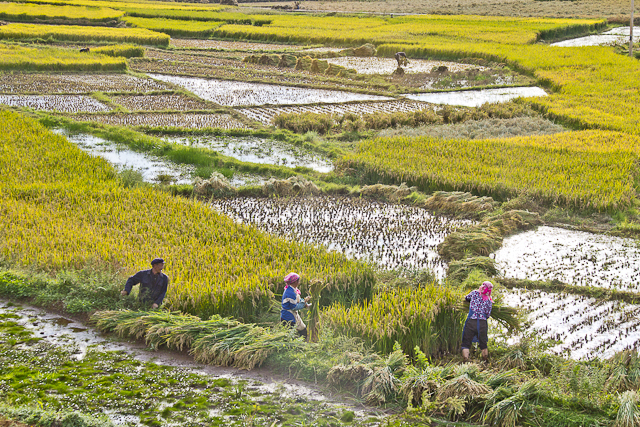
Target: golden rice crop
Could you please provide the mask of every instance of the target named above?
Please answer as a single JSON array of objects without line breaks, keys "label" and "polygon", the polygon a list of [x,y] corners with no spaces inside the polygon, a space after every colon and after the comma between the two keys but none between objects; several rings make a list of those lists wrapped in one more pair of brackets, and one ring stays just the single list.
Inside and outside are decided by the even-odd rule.
[{"label": "golden rice crop", "polygon": [[419,43],[431,37],[447,37],[453,45],[458,41],[477,41],[522,44],[534,42],[546,34],[570,32],[580,29],[584,30],[603,25],[603,21],[589,20],[543,19],[466,16],[450,16],[430,15],[393,18],[369,17],[326,17],[273,15],[270,24],[259,27],[249,27],[238,25],[225,25],[216,32],[216,36],[260,40],[313,43],[352,44],[372,43],[378,45],[386,43]]},{"label": "golden rice crop", "polygon": [[222,6],[218,4],[200,4],[176,2],[156,1],[148,1],[144,0],[136,1],[119,1],[97,0],[8,0],[12,2],[21,3],[60,5],[96,7],[111,8],[122,10],[136,6],[141,7],[147,7],[155,9],[188,10],[195,10],[212,11],[231,8],[228,6]]},{"label": "golden rice crop", "polygon": [[211,22],[190,21],[175,19],[124,17],[122,20],[135,27],[148,29],[154,31],[161,32],[173,36],[198,37],[202,37],[207,38],[211,36],[216,28],[224,23],[215,21]]},{"label": "golden rice crop", "polygon": [[61,71],[65,70],[82,71],[99,71],[124,70],[128,67],[125,58],[115,58],[93,53],[81,53],[75,50],[53,48],[49,47],[41,48],[35,48],[12,45],[0,44],[0,69],[5,70],[31,71],[35,70],[42,71]]},{"label": "golden rice crop", "polygon": [[396,341],[400,343],[405,353],[412,354],[415,347],[419,346],[425,354],[432,356],[442,353],[455,352],[459,347],[462,337],[462,328],[467,314],[460,307],[460,302],[464,300],[465,294],[458,290],[433,283],[417,289],[392,289],[376,294],[371,301],[361,303],[347,308],[339,303],[328,308],[323,314],[323,320],[339,332],[349,336],[358,336],[374,346],[377,350],[387,353],[391,352]]},{"label": "golden rice crop", "polygon": [[79,6],[54,5],[40,4],[16,3],[0,3],[0,19],[14,21],[31,22],[37,19],[44,20],[77,20],[104,21],[115,20],[124,15],[123,11],[116,10],[109,8],[102,8]]},{"label": "golden rice crop", "polygon": [[216,21],[240,24],[245,24],[254,25],[252,24],[262,25],[270,23],[271,19],[268,17],[257,15],[250,15],[240,12],[227,12],[212,10],[196,10],[174,9],[160,9],[145,7],[130,7],[126,8],[122,8],[130,17],[153,18],[160,18],[193,21]]},{"label": "golden rice crop", "polygon": [[158,256],[166,257],[171,283],[166,302],[169,307],[206,317],[214,313],[251,319],[270,306],[274,291],[281,291],[282,278],[292,270],[300,272],[306,280],[319,279],[327,283],[329,291],[364,297],[370,295],[374,279],[369,267],[347,260],[344,256],[307,245],[286,242],[248,226],[239,224],[202,203],[147,189],[124,189],[113,178],[113,170],[106,162],[83,153],[61,136],[54,135],[34,121],[10,112],[0,112],[0,124],[3,130],[0,141],[0,257],[13,263],[51,271],[100,264],[119,269],[126,275],[148,266],[149,259]]},{"label": "golden rice crop", "polygon": [[110,45],[108,46],[103,46],[91,49],[93,50],[91,52],[114,57],[126,57],[124,58],[140,57],[144,56],[145,50],[143,47],[132,45]]},{"label": "golden rice crop", "polygon": [[168,46],[170,38],[168,35],[155,32],[141,28],[121,28],[99,27],[75,26],[59,26],[28,24],[9,24],[0,27],[0,39],[20,40],[29,39],[50,39],[58,41],[104,41],[120,43],[132,43],[146,45],[151,45]]},{"label": "golden rice crop", "polygon": [[583,131],[553,135],[476,141],[458,140],[444,140],[427,137],[412,138],[379,138],[362,143],[356,153],[348,155],[341,160],[342,167],[357,168],[372,181],[395,182],[406,182],[427,191],[444,188],[477,192],[502,197],[526,193],[544,200],[582,208],[611,209],[627,207],[635,196],[634,179],[636,175],[640,138],[615,132],[601,131]]}]

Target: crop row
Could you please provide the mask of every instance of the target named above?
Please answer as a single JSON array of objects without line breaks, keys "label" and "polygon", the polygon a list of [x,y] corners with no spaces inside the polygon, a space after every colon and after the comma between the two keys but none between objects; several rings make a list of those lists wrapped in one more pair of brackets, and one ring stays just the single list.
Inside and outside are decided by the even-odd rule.
[{"label": "crop row", "polygon": [[603,26],[603,21],[587,20],[511,18],[497,17],[465,16],[438,16],[434,15],[410,16],[394,18],[327,17],[274,15],[271,24],[259,27],[236,25],[226,25],[215,32],[215,36],[242,39],[294,42],[357,45],[368,43],[378,45],[386,43],[417,43],[429,38],[447,37],[451,40],[462,40],[516,44],[533,43],[543,35],[551,33],[562,33],[593,28],[597,25]]},{"label": "crop row", "polygon": [[300,50],[300,46],[295,46],[280,44],[256,43],[233,41],[207,40],[188,39],[171,39],[171,45],[178,48],[199,49],[231,50],[238,51],[275,51]]},{"label": "crop row", "polygon": [[210,22],[206,21],[189,21],[173,19],[125,17],[123,21],[127,22],[131,26],[167,34],[176,37],[200,37],[207,38],[213,35],[215,29],[224,24],[223,22],[214,21]]},{"label": "crop row", "polygon": [[239,112],[252,119],[260,122],[266,125],[271,124],[275,117],[284,114],[300,114],[307,113],[324,114],[333,115],[331,114],[343,115],[349,113],[358,115],[362,115],[382,112],[383,113],[408,112],[417,111],[432,108],[431,104],[408,100],[397,100],[393,101],[352,103],[332,104],[322,104],[306,106],[259,107],[238,109]]},{"label": "crop row", "polygon": [[168,110],[175,111],[208,110],[216,107],[215,106],[195,98],[190,97],[183,95],[174,94],[166,95],[139,95],[115,95],[109,97],[113,102],[122,106],[131,111],[163,111]]},{"label": "crop row", "polygon": [[166,34],[162,34],[142,28],[127,28],[93,27],[66,25],[61,25],[53,26],[49,25],[27,24],[9,24],[0,27],[0,39],[11,40],[48,39],[58,41],[78,41],[82,42],[99,41],[103,41],[121,43],[132,43],[146,45],[169,46],[170,37]]},{"label": "crop row", "polygon": [[348,155],[341,160],[342,167],[357,168],[364,176],[373,181],[394,182],[406,182],[427,191],[446,188],[478,192],[492,195],[499,198],[513,196],[525,192],[540,199],[581,208],[610,209],[628,206],[635,195],[634,178],[637,174],[638,150],[640,146],[640,138],[614,132],[600,131],[583,131],[546,136],[476,141],[460,140],[448,141],[426,137],[412,138],[379,138],[362,143],[356,153]]},{"label": "crop row", "polygon": [[0,95],[0,104],[16,107],[27,107],[37,110],[65,112],[69,113],[84,112],[105,112],[110,110],[110,108],[93,98],[87,96],[77,95]]},{"label": "crop row", "polygon": [[73,20],[86,20],[99,22],[104,21],[115,20],[123,16],[125,12],[107,8],[103,8],[79,6],[71,6],[40,4],[18,3],[0,3],[0,19],[14,21],[32,21],[36,19],[48,20],[52,19]]},{"label": "crop row", "polygon": [[72,118],[77,121],[88,121],[118,126],[169,127],[175,127],[193,129],[211,128],[230,129],[247,129],[248,126],[227,114],[167,113],[137,113],[133,114],[77,115]]},{"label": "crop row", "polygon": [[127,64],[124,58],[111,57],[99,54],[91,53],[81,53],[74,50],[52,48],[48,47],[42,48],[36,48],[4,44],[0,44],[0,70],[30,71],[110,71],[123,70],[127,68]]},{"label": "crop row", "polygon": [[167,300],[168,307],[208,317],[214,313],[251,319],[270,307],[274,292],[282,292],[282,277],[293,270],[302,273],[304,287],[311,278],[322,280],[328,285],[326,291],[333,299],[346,302],[345,294],[355,301],[371,295],[374,279],[371,269],[361,264],[349,261],[342,255],[296,243],[289,243],[248,226],[238,224],[201,203],[146,189],[125,189],[113,179],[114,171],[106,162],[83,153],[61,136],[52,134],[33,120],[8,112],[1,112],[0,119],[2,128],[0,158],[1,221],[0,226],[0,256],[13,263],[51,271],[100,264],[107,268],[122,269],[127,275],[147,266],[150,259],[162,255],[167,261],[167,272],[172,277]]},{"label": "crop row", "polygon": [[174,20],[224,22],[237,24],[254,25],[263,25],[271,23],[270,17],[262,15],[248,15],[241,12],[228,12],[212,10],[202,11],[203,10],[168,9],[160,9],[145,7],[130,7],[122,9],[131,17],[152,18],[170,19]]},{"label": "crop row", "polygon": [[58,93],[71,94],[98,92],[123,92],[128,91],[140,93],[165,90],[171,90],[169,86],[154,80],[121,74],[34,74],[12,73],[2,73],[0,77],[0,93],[14,94],[18,93],[41,94],[54,94]]}]

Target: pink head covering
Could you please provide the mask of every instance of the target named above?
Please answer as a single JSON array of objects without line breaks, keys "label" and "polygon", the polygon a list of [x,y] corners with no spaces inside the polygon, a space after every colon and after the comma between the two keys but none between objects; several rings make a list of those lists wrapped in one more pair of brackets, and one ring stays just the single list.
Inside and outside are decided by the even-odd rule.
[{"label": "pink head covering", "polygon": [[483,282],[480,288],[480,291],[482,298],[484,301],[489,300],[493,301],[491,297],[491,293],[493,288],[493,284],[488,281],[484,281],[486,282]]},{"label": "pink head covering", "polygon": [[[292,272],[285,276],[284,281],[286,284],[284,289],[286,290],[289,286],[294,284],[298,282],[300,278],[301,277],[297,274],[293,272]],[[295,289],[298,294],[300,294],[300,290],[296,288],[297,289]]]}]

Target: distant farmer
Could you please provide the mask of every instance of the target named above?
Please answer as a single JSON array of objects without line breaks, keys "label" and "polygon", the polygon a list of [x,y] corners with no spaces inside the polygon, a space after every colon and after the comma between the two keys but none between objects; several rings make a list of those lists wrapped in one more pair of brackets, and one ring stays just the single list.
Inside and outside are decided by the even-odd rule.
[{"label": "distant farmer", "polygon": [[479,347],[481,350],[482,357],[486,362],[488,359],[488,327],[487,320],[491,313],[493,301],[491,297],[493,286],[491,282],[485,281],[478,289],[471,292],[465,298],[470,304],[469,313],[463,329],[462,348],[462,355],[465,363],[469,361],[469,352],[472,344],[476,339],[479,343]]},{"label": "distant farmer", "polygon": [[299,285],[300,277],[297,273],[290,273],[284,278],[285,286],[282,299],[281,323],[295,327],[299,335],[307,338],[307,329],[299,314],[299,310],[309,307],[308,301],[312,298],[308,295],[305,299],[301,300]]},{"label": "distant farmer", "polygon": [[167,291],[169,281],[168,276],[162,273],[164,266],[164,260],[161,258],[157,258],[151,261],[152,268],[148,270],[143,270],[128,278],[124,290],[120,293],[125,296],[130,294],[132,287],[140,283],[139,301],[146,303],[151,303],[153,308],[158,308],[162,303]]},{"label": "distant farmer", "polygon": [[399,67],[404,65],[405,67],[408,63],[408,60],[406,54],[403,52],[398,52],[395,54],[395,58],[398,64],[398,68]]},{"label": "distant farmer", "polygon": [[90,48],[88,47],[84,47],[86,48],[82,48],[81,47],[80,52],[90,52]]}]

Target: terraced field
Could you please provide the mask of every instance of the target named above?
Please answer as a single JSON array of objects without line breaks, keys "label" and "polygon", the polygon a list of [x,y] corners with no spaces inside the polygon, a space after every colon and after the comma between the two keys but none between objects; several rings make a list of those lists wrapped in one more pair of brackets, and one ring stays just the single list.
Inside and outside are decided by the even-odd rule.
[{"label": "terraced field", "polygon": [[0,104],[16,107],[27,107],[35,110],[52,111],[56,111],[69,113],[86,112],[93,113],[110,111],[110,107],[88,96],[76,95],[0,95]]},{"label": "terraced field", "polygon": [[117,114],[101,115],[97,114],[89,115],[74,115],[73,120],[82,121],[94,122],[126,127],[131,126],[135,127],[139,126],[150,127],[177,127],[191,129],[211,128],[230,129],[249,129],[247,125],[227,114],[171,113],[138,113],[134,114]]}]

